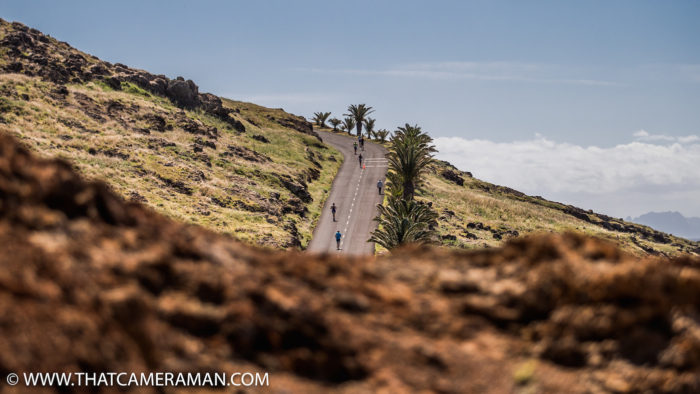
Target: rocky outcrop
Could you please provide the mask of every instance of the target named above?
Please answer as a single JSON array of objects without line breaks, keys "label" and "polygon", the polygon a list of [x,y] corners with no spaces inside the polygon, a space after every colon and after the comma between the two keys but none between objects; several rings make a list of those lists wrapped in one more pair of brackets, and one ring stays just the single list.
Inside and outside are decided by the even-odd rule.
[{"label": "rocky outcrop", "polygon": [[455,171],[454,171],[447,169],[443,171],[442,170],[441,175],[442,177],[458,185],[459,186],[463,186],[464,184],[464,178],[459,174]]},{"label": "rocky outcrop", "polygon": [[238,146],[230,145],[225,152],[221,153],[221,157],[237,157],[248,161],[260,163],[272,161],[269,157],[263,154],[254,151],[243,146]]},{"label": "rocky outcrop", "polygon": [[[245,132],[245,126],[232,115],[233,111],[223,106],[220,97],[207,93],[199,93],[199,87],[191,80],[186,80],[182,77],[170,79],[163,75],[155,75],[142,70],[134,69],[120,63],[112,64],[92,56],[83,54],[67,45],[19,23],[8,23],[0,18],[0,28],[8,33],[0,41],[0,46],[7,49],[7,61],[0,65],[0,71],[24,74],[30,76],[38,76],[48,81],[61,85],[70,82],[77,83],[91,81],[102,81],[112,89],[120,90],[123,82],[132,83],[153,94],[167,97],[180,107],[190,109],[199,107],[206,112],[227,122],[231,127],[239,132]],[[307,129],[302,120],[289,120],[298,118],[291,116],[284,119],[285,124],[293,125],[295,129],[306,133],[310,132],[310,123]]]},{"label": "rocky outcrop", "polygon": [[270,390],[290,392],[542,392],[546,393],[623,392],[691,393],[700,391],[700,259],[687,257],[673,260],[631,257],[607,242],[577,234],[518,238],[497,249],[463,252],[427,248],[404,249],[384,258],[347,258],[257,249],[203,229],[174,222],[139,205],[118,199],[103,183],[86,183],[63,161],[37,159],[9,137],[0,134],[0,300],[0,350],[1,371],[218,371],[255,371],[269,374]]},{"label": "rocky outcrop", "polygon": [[174,80],[170,80],[167,82],[167,86],[165,90],[165,94],[181,107],[188,108],[194,108],[200,104],[198,88],[192,80],[185,81],[183,77],[178,77]]},{"label": "rocky outcrop", "polygon": [[304,180],[300,180],[296,181],[289,176],[284,174],[277,174],[277,178],[278,178],[281,185],[283,187],[289,191],[295,196],[305,203],[308,203],[312,201],[312,197],[308,191],[308,186]]}]

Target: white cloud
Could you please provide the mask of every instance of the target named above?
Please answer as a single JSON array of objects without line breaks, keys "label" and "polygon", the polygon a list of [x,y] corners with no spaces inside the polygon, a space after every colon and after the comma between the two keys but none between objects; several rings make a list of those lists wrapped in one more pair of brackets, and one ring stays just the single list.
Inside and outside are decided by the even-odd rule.
[{"label": "white cloud", "polygon": [[639,130],[633,134],[634,137],[641,138],[645,138],[649,136],[651,134],[644,130]]},{"label": "white cloud", "polygon": [[[503,143],[480,139],[470,140],[458,137],[440,137],[435,140],[439,158],[450,162],[463,170],[472,172],[478,178],[517,189],[529,194],[540,195],[550,198],[565,198],[564,202],[574,203],[586,208],[594,208],[611,214],[628,215],[643,213],[647,211],[672,208],[694,214],[700,210],[700,139],[695,136],[684,137],[685,143],[681,144],[679,138],[664,144],[641,141],[655,136],[641,129],[635,135],[637,141],[606,148],[555,142],[539,135],[530,140]],[[651,138],[655,141],[667,140]]]},{"label": "white cloud", "polygon": [[330,69],[314,68],[305,70],[310,72],[370,76],[380,76],[445,80],[515,81],[520,82],[548,83],[602,86],[619,86],[620,84],[616,82],[586,78],[574,78],[570,76],[572,70],[566,67],[533,63],[505,62],[426,62],[400,65],[383,69]]},{"label": "white cloud", "polygon": [[696,135],[681,136],[677,137],[671,136],[664,134],[652,134],[644,130],[640,130],[632,134],[636,139],[640,141],[651,142],[677,142],[685,144],[700,141],[700,137]]},{"label": "white cloud", "polygon": [[678,137],[677,140],[681,143],[685,143],[683,144],[689,143],[700,142],[700,136],[694,135],[687,135],[689,136]]}]

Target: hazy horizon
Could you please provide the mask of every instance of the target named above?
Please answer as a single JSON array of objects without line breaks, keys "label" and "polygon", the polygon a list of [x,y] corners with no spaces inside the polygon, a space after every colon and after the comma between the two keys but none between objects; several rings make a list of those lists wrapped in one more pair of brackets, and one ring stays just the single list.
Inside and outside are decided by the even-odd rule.
[{"label": "hazy horizon", "polygon": [[653,211],[678,211],[687,216],[700,216],[700,71],[700,3],[689,1],[666,3],[652,1],[588,2],[584,4],[553,2],[355,2],[351,5],[325,2],[116,2],[92,2],[6,1],[0,4],[0,17],[25,23],[102,59],[176,77],[180,75],[195,81],[203,91],[285,110],[309,117],[316,111],[331,111],[340,118],[349,103],[367,103],[375,108],[378,128],[394,129],[404,123],[417,124],[433,136],[440,151],[438,156],[484,180],[617,217],[636,216]]}]

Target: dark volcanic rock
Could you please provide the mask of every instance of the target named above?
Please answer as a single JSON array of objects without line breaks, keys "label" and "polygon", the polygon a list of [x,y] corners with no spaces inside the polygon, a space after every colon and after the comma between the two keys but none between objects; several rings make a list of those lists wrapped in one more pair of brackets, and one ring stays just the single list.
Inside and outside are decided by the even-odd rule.
[{"label": "dark volcanic rock", "polygon": [[313,200],[309,192],[306,183],[302,181],[301,182],[295,181],[287,175],[281,174],[277,174],[278,179],[283,187],[288,190],[302,201],[308,203]]},{"label": "dark volcanic rock", "polygon": [[197,85],[193,81],[189,80],[185,81],[182,77],[178,77],[177,79],[169,81],[166,90],[167,96],[173,100],[178,105],[188,108],[193,108],[200,103],[199,98]]},{"label": "dark volcanic rock", "polygon": [[104,80],[107,85],[111,88],[117,90],[121,90],[121,81],[119,81],[119,79],[112,77],[108,78],[107,78]]},{"label": "dark volcanic rock", "polygon": [[265,136],[261,135],[253,135],[251,138],[257,141],[264,143],[270,143],[270,142]]},{"label": "dark volcanic rock", "polygon": [[191,195],[194,191],[189,187],[182,181],[170,179],[157,174],[155,175],[167,186],[171,188],[177,192],[182,194]]},{"label": "dark volcanic rock", "polygon": [[459,186],[463,186],[464,184],[464,180],[462,176],[456,172],[448,169],[441,172],[441,176],[446,179],[453,182]]},{"label": "dark volcanic rock", "polygon": [[205,112],[209,113],[218,117],[222,119],[227,119],[232,111],[224,107],[223,107],[221,99],[213,94],[206,93],[200,95],[200,99],[201,105]]},{"label": "dark volcanic rock", "polygon": [[165,132],[167,124],[164,117],[153,113],[149,113],[145,115],[141,118],[148,123],[150,129],[160,132]]},{"label": "dark volcanic rock", "polygon": [[269,157],[265,155],[251,150],[243,146],[228,145],[226,152],[221,153],[221,157],[238,157],[248,161],[257,162],[268,162],[272,160]]}]

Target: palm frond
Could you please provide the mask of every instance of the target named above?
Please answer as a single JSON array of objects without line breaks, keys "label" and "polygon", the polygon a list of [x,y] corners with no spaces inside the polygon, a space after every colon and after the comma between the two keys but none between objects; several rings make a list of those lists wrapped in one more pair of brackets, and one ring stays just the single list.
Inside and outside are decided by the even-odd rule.
[{"label": "palm frond", "polygon": [[438,216],[427,204],[412,200],[408,201],[394,196],[390,196],[387,201],[387,205],[378,205],[379,215],[374,220],[379,223],[379,227],[371,235],[369,242],[374,242],[390,250],[399,246],[411,243],[422,243],[431,242],[434,238],[435,232],[431,227],[435,222]]}]

